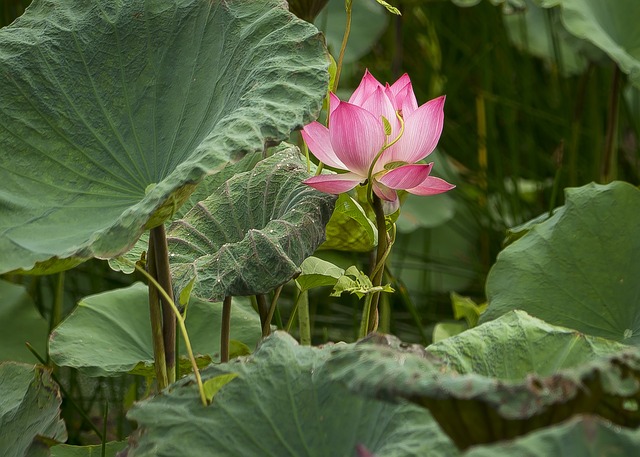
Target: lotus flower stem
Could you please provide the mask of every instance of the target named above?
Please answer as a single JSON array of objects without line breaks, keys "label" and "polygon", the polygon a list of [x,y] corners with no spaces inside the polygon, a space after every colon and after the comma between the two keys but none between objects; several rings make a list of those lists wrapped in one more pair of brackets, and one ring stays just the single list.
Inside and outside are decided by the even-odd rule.
[{"label": "lotus flower stem", "polygon": [[229,361],[230,330],[230,320],[231,312],[232,296],[225,296],[223,303],[222,315],[221,328],[221,345],[220,343],[221,351],[221,364]]},{"label": "lotus flower stem", "polygon": [[268,307],[265,295],[263,294],[256,294],[255,296],[261,323],[262,333],[262,337],[269,336],[266,334],[264,329],[268,314]]},{"label": "lotus flower stem", "polygon": [[269,335],[271,332],[271,322],[273,318],[277,304],[278,299],[284,285],[282,285],[275,289],[273,298],[272,299],[265,322],[263,325],[262,331],[263,335]]},{"label": "lotus flower stem", "polygon": [[[148,294],[149,299],[150,315],[154,356],[154,366],[156,375],[158,391],[168,387],[168,383],[162,326],[162,314],[158,290],[150,284]],[[147,256],[147,266],[148,274],[152,277],[157,277],[156,271],[155,250],[150,240]]]},{"label": "lotus flower stem", "polygon": [[298,312],[300,343],[301,345],[310,346],[311,344],[311,340],[310,317],[309,308],[308,291],[304,290],[299,293]]},{"label": "lotus flower stem", "polygon": [[335,93],[337,90],[339,83],[344,56],[348,40],[350,33],[352,17],[352,0],[345,0],[346,18],[345,30],[344,32],[340,50],[336,66],[336,73],[332,90]]},{"label": "lotus flower stem", "polygon": [[168,384],[175,382],[177,375],[176,370],[177,370],[175,346],[176,346],[176,319],[172,312],[169,300],[173,301],[173,295],[169,265],[168,248],[164,223],[150,230],[150,244],[153,244],[154,249],[157,278],[158,282],[166,293],[166,299],[163,293],[160,298],[162,303],[163,332],[165,356],[167,371]]},{"label": "lotus flower stem", "polygon": [[151,290],[151,284],[157,290],[170,306],[170,310],[174,313],[180,328],[181,333],[183,337],[188,356],[195,376],[201,400],[204,406],[207,406],[208,404],[204,390],[202,379],[195,359],[185,323],[185,321],[172,298],[169,295],[162,287],[155,278],[154,278],[146,271],[136,264],[134,266],[136,270],[143,274],[149,281]]}]

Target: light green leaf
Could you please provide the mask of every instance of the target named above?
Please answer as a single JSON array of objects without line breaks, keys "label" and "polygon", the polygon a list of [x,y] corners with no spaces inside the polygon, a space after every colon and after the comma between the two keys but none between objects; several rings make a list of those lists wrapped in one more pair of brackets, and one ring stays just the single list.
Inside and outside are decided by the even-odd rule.
[{"label": "light green leaf", "polygon": [[25,343],[30,343],[40,356],[45,356],[46,345],[49,329],[49,324],[38,312],[31,298],[24,287],[0,279],[0,335],[2,335],[2,344],[0,344],[0,361],[8,360],[32,363],[36,362],[34,355],[28,350]]},{"label": "light green leaf", "polygon": [[344,273],[343,269],[327,261],[311,256],[306,259],[300,266],[301,274],[295,280],[299,289],[303,292],[316,287],[327,286],[333,286]]},{"label": "light green leaf", "polygon": [[378,239],[378,234],[377,229],[368,217],[361,205],[347,194],[341,194],[338,198],[334,211],[326,227],[326,240],[320,247],[320,249],[331,249],[354,252],[367,252],[377,245]]},{"label": "light green leaf", "polygon": [[634,235],[640,225],[640,190],[628,183],[614,182],[605,186],[594,184],[566,190],[566,203],[547,220],[534,226],[521,238],[511,244],[500,253],[487,279],[487,296],[489,307],[479,320],[486,322],[514,309],[521,309],[552,324],[572,328],[581,332],[629,344],[640,345],[640,310],[638,299],[640,295],[640,262],[640,238]]},{"label": "light green leaf", "polygon": [[[51,457],[102,457],[102,445],[76,446],[62,444],[51,447]],[[121,442],[110,442],[106,443],[106,457],[116,457],[117,453],[125,449],[127,444],[126,440]]]},{"label": "light green leaf", "polygon": [[[139,282],[129,287],[86,297],[80,302],[75,310],[53,331],[50,340],[50,355],[57,365],[73,367],[90,376],[115,376],[131,371],[152,374],[153,358],[147,287]],[[211,303],[191,298],[186,323],[194,353],[209,357],[214,360],[219,359],[219,332],[222,310],[221,303]],[[247,301],[234,299],[231,321],[231,337],[253,347],[260,338],[261,329],[258,317]],[[181,354],[186,354],[182,348]]]},{"label": "light green leaf", "polygon": [[533,373],[543,376],[550,376],[565,368],[575,367],[599,357],[622,351],[626,346],[613,341],[584,335],[574,330],[552,326],[521,311],[513,311],[496,320],[466,331],[454,337],[429,346],[426,350],[446,361],[448,368],[459,373],[484,375],[502,380],[519,381]]},{"label": "light green leaf", "polygon": [[386,8],[390,13],[397,15],[401,15],[401,13],[398,9],[387,2],[383,0],[376,0],[379,4]]},{"label": "light green leaf", "polygon": [[374,286],[368,276],[362,272],[355,266],[351,266],[345,271],[343,275],[339,277],[330,296],[339,296],[346,292],[357,295],[359,299],[368,294],[378,292],[386,292],[391,293],[395,291],[390,285]]},{"label": "light green leaf", "polygon": [[0,31],[0,153],[0,213],[0,273],[22,269],[42,273],[67,269],[91,257],[112,258],[131,248],[142,232],[171,218],[199,181],[231,160],[287,138],[291,132],[316,118],[327,90],[328,62],[322,39],[314,27],[290,14],[282,0],[224,3],[199,0],[137,0],[110,2],[34,0],[23,16]]},{"label": "light green leaf", "polygon": [[181,219],[173,223],[167,231],[171,267],[177,295],[195,277],[192,295],[210,301],[221,300],[226,296],[250,295],[267,292],[288,281],[299,272],[299,266],[305,258],[312,254],[325,237],[324,229],[334,205],[335,196],[322,193],[302,183],[308,175],[297,148],[290,148],[262,161],[251,171],[235,175],[209,197],[197,205]]},{"label": "light green leaf", "polygon": [[23,457],[43,446],[37,437],[49,440],[66,441],[67,437],[64,423],[60,417],[61,398],[58,386],[52,379],[50,373],[42,367],[11,362],[2,362],[0,366],[0,447],[3,457]]},{"label": "light green leaf", "polygon": [[204,408],[200,402],[193,379],[180,381],[162,395],[136,404],[127,416],[141,426],[141,432],[128,451],[128,457],[180,455],[186,457],[212,455],[223,457],[251,456],[272,457],[292,456],[301,457],[354,457],[357,444],[362,444],[374,454],[387,457],[426,455],[435,457],[456,456],[457,452],[425,411],[410,405],[390,405],[347,392],[340,385],[329,380],[324,365],[331,352],[346,345],[326,345],[322,348],[299,346],[288,334],[277,332],[262,343],[255,354],[245,360],[210,367],[202,372],[203,381],[233,372],[240,375],[217,393],[211,406]]},{"label": "light green leaf", "polygon": [[466,323],[458,321],[460,322],[440,322],[435,325],[433,330],[432,337],[432,341],[436,343],[461,333],[468,329],[468,325]]},{"label": "light green leaf", "polygon": [[206,400],[211,403],[214,397],[218,392],[219,390],[238,376],[238,373],[229,373],[213,377],[204,382],[203,384]]},{"label": "light green leaf", "polygon": [[608,55],[618,65],[621,70],[629,75],[629,79],[636,87],[640,87],[640,35],[638,31],[636,18],[640,16],[640,3],[635,0],[617,0],[613,2],[604,2],[600,0],[561,0],[562,21],[568,31],[577,37],[592,43]]},{"label": "light green leaf", "polygon": [[477,304],[468,297],[461,296],[453,291],[450,295],[452,303],[454,318],[457,319],[464,319],[470,329],[476,326],[481,315],[487,308],[487,304]]}]

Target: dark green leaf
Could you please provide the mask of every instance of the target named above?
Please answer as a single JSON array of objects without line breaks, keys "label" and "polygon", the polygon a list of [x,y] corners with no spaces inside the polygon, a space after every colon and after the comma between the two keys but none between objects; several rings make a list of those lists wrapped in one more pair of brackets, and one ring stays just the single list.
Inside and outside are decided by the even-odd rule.
[{"label": "dark green leaf", "polygon": [[321,193],[302,183],[308,175],[297,148],[289,148],[257,164],[253,170],[235,175],[209,197],[198,204],[181,219],[173,223],[167,231],[171,266],[177,294],[195,277],[192,295],[209,300],[221,300],[226,296],[249,295],[267,292],[286,282],[300,272],[299,267],[305,258],[312,254],[325,237],[324,229],[334,205],[335,196]]},{"label": "dark green leaf", "polygon": [[0,31],[0,159],[0,211],[3,217],[0,226],[0,273],[20,269],[41,273],[65,269],[92,257],[111,258],[128,250],[144,230],[169,220],[201,179],[227,162],[287,138],[291,130],[302,126],[317,116],[328,87],[328,61],[321,37],[313,26],[294,17],[281,0],[214,2],[206,0],[137,0],[110,2],[34,0],[24,15]]},{"label": "dark green leaf", "polygon": [[[76,446],[67,445],[66,444],[53,446],[51,449],[51,457],[102,457],[102,445]],[[124,450],[127,443],[123,441],[124,442],[110,442],[106,444],[106,450],[105,457],[116,457],[117,452]]]},{"label": "dark green leaf", "polygon": [[67,437],[64,423],[60,417],[60,411],[61,399],[58,386],[52,379],[49,372],[45,369],[39,366],[20,364],[12,362],[2,362],[0,367],[0,449],[5,457],[22,457],[44,445],[39,442],[34,442],[38,436],[48,440],[66,441]]},{"label": "dark green leaf", "polygon": [[354,457],[356,445],[361,444],[377,455],[388,457],[427,455],[437,457],[459,455],[437,427],[428,413],[410,405],[392,405],[350,394],[329,379],[324,368],[325,361],[337,346],[327,345],[322,349],[300,346],[287,334],[277,332],[262,343],[254,355],[242,361],[210,367],[202,372],[204,381],[228,373],[238,373],[238,377],[221,389],[210,406],[203,407],[193,380],[180,381],[160,396],[137,404],[129,413],[129,418],[138,422],[142,431],[132,442],[128,457],[181,455],[185,457],[209,455],[236,457],[243,456],[280,457],[285,456]]}]

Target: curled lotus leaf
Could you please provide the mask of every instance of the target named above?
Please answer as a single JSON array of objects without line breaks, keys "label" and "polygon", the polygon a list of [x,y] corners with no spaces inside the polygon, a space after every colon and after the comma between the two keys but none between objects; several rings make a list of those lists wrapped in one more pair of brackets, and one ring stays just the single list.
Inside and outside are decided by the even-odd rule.
[{"label": "curled lotus leaf", "polygon": [[[579,414],[594,414],[619,425],[633,427],[640,425],[640,350],[633,348],[595,358],[579,365],[561,369],[550,375],[525,374],[518,380],[506,380],[479,373],[459,373],[450,367],[444,354],[439,361],[433,354],[425,355],[413,349],[380,344],[371,339],[350,349],[337,349],[328,366],[334,379],[342,381],[352,391],[391,401],[404,399],[428,409],[443,429],[461,450],[476,445],[509,439],[559,423]],[[491,348],[479,346],[474,356],[480,361],[489,359],[492,353]],[[465,333],[446,339],[441,344],[462,337]],[[516,346],[505,350],[520,351]],[[565,348],[559,345],[558,353]],[[535,336],[529,344],[535,344]],[[552,346],[546,349],[550,355]]]},{"label": "curled lotus leaf", "polygon": [[34,0],[21,18],[0,30],[0,214],[0,272],[21,271],[44,274],[69,268],[92,257],[112,258],[130,249],[143,231],[169,220],[202,179],[231,161],[287,138],[292,130],[303,126],[318,115],[328,84],[328,60],[322,37],[312,25],[296,18],[281,0],[245,1],[197,0],[64,1]]},{"label": "curled lotus leaf", "polygon": [[238,174],[229,179],[210,196],[197,204],[183,218],[172,223],[167,232],[172,273],[177,295],[193,282],[192,294],[201,299],[218,301],[227,296],[249,295],[267,292],[291,279],[300,272],[300,265],[325,240],[325,228],[334,207],[336,196],[319,192],[301,182],[309,176],[297,148],[291,147],[260,162],[252,170]]}]

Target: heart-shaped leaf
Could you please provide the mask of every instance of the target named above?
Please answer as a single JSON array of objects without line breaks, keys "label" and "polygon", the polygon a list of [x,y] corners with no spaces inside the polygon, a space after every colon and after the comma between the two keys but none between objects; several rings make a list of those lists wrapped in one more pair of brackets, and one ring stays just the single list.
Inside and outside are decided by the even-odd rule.
[{"label": "heart-shaped leaf", "polygon": [[571,328],[589,334],[629,344],[640,345],[640,280],[640,238],[635,235],[640,225],[640,190],[628,183],[614,182],[605,186],[592,184],[579,188],[566,189],[566,204],[558,209],[551,218],[534,226],[522,237],[505,248],[499,255],[487,279],[488,310],[481,316],[480,322],[491,320],[513,309],[521,309],[552,324]]},{"label": "heart-shaped leaf", "polygon": [[64,423],[60,417],[60,406],[62,402],[57,384],[53,381],[48,371],[40,366],[28,365],[11,362],[2,362],[0,366],[0,447],[3,456],[10,457],[23,457],[44,444],[38,443],[38,437],[51,440],[66,441],[67,437]]},{"label": "heart-shaped leaf", "polygon": [[[144,367],[152,367],[154,358],[150,324],[147,286],[141,283],[136,283],[131,286],[87,297],[80,301],[77,307],[52,333],[50,340],[50,356],[57,365],[77,368],[87,376],[114,376],[133,371],[141,373]],[[209,357],[214,360],[219,359],[219,332],[222,310],[222,304],[202,301],[192,297],[188,306],[186,324],[194,353]],[[231,317],[231,338],[254,348],[261,335],[261,326],[257,316],[248,303],[234,299],[234,311]],[[145,370],[150,374],[154,370]]]},{"label": "heart-shaped leaf", "polygon": [[195,278],[192,294],[203,299],[214,301],[221,300],[226,296],[248,295],[267,292],[289,280],[300,271],[299,266],[305,258],[312,254],[325,237],[324,229],[334,207],[335,196],[321,193],[302,183],[308,175],[297,148],[288,148],[258,163],[253,170],[235,175],[209,197],[198,204],[181,219],[173,223],[167,231],[172,273],[177,294]]},{"label": "heart-shaped leaf", "polygon": [[203,381],[230,373],[239,375],[215,394],[212,405],[203,408],[193,379],[183,380],[170,387],[162,395],[135,405],[128,416],[141,426],[140,434],[130,439],[129,457],[166,455],[199,456],[203,455],[285,457],[323,456],[350,457],[356,455],[356,446],[362,444],[374,454],[387,457],[430,455],[437,457],[458,455],[450,442],[440,431],[428,412],[407,404],[393,405],[351,394],[329,379],[323,365],[335,347],[330,345],[321,348],[299,346],[288,334],[277,332],[262,343],[254,354],[245,360],[209,367],[202,372]]},{"label": "heart-shaped leaf", "polygon": [[290,14],[281,0],[214,2],[207,0],[133,0],[122,2],[106,2],[34,0],[24,15],[0,31],[0,208],[0,273],[20,269],[41,273],[65,269],[92,257],[111,258],[129,249],[145,229],[159,225],[170,217],[193,190],[196,183],[228,161],[287,138],[291,130],[310,122],[318,113],[328,85],[328,61],[322,39],[315,28]]}]

